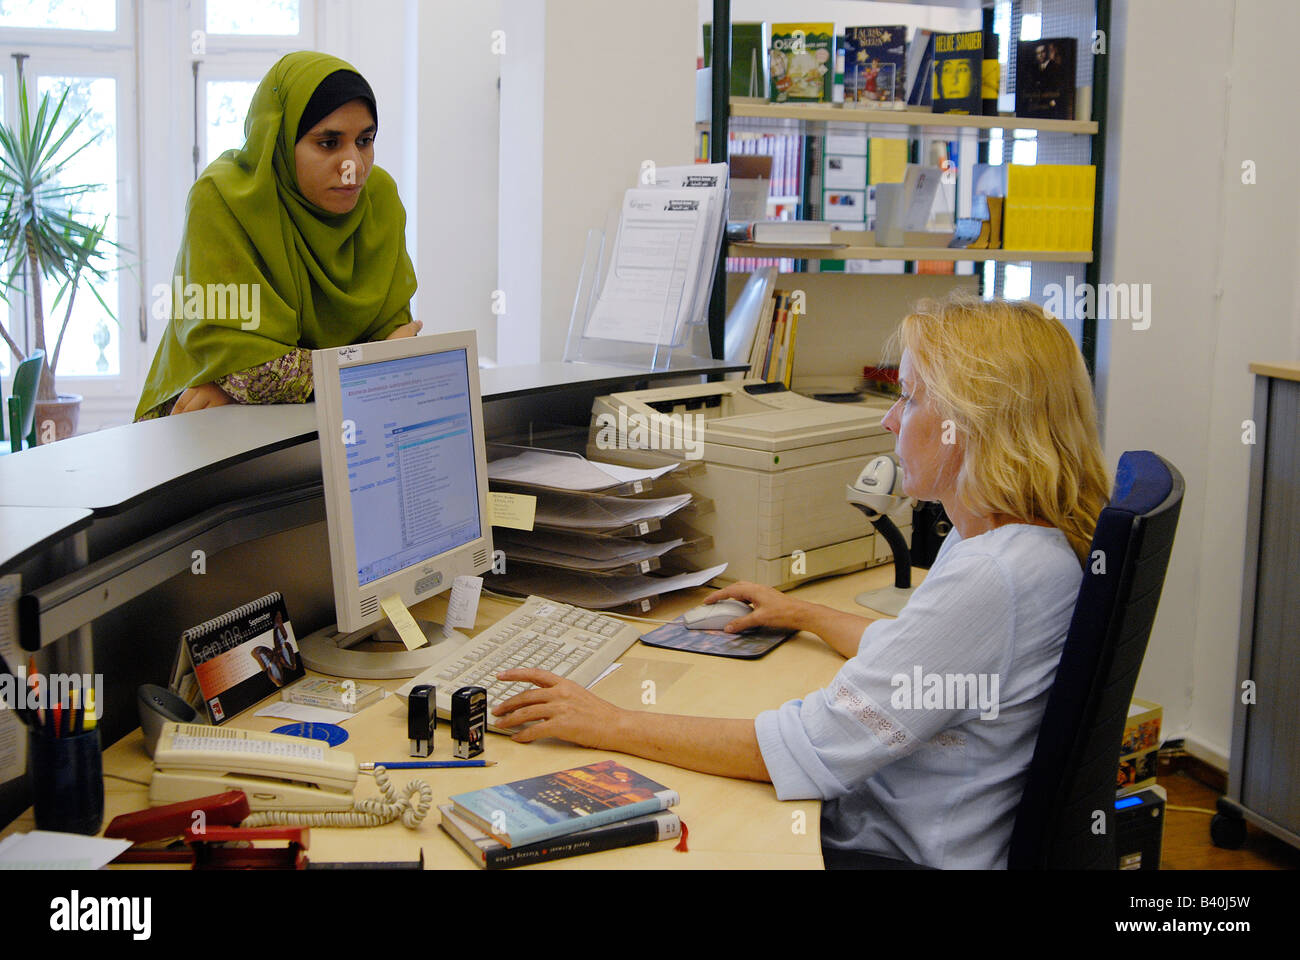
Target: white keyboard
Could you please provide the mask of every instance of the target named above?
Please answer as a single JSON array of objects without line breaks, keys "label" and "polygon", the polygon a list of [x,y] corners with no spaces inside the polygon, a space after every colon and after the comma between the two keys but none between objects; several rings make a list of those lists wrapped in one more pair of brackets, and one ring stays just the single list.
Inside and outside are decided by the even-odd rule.
[{"label": "white keyboard", "polygon": [[491,709],[533,685],[525,682],[509,683],[498,680],[496,674],[507,669],[525,667],[544,669],[587,687],[640,637],[640,631],[631,624],[577,607],[531,595],[520,607],[473,638],[449,645],[438,661],[397,690],[404,700],[415,685],[428,684],[435,686],[437,715],[449,718],[452,693],[464,686],[481,686],[488,691],[488,730],[499,733],[514,733],[495,726]]}]

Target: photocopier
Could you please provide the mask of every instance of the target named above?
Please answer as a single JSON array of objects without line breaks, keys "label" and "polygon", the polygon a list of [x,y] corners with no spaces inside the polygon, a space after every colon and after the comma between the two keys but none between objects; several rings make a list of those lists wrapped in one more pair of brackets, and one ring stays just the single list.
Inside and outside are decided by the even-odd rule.
[{"label": "photocopier", "polygon": [[[748,580],[778,588],[885,562],[891,556],[887,545],[846,501],[845,491],[872,456],[894,450],[894,437],[880,425],[890,401],[831,403],[808,398],[761,380],[745,379],[616,393],[594,400],[586,450],[590,459],[642,467],[678,462],[683,466],[655,483],[655,494],[690,492],[702,509],[686,512],[664,528],[701,546],[690,559],[693,569],[727,562],[723,581]],[[895,521],[910,536],[910,511]]]}]

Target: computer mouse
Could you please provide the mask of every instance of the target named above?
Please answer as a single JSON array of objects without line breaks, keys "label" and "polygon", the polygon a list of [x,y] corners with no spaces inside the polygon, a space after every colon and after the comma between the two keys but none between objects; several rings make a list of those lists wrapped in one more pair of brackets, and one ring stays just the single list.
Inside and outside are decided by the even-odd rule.
[{"label": "computer mouse", "polygon": [[752,613],[753,607],[741,600],[726,598],[711,604],[702,604],[687,611],[683,616],[683,623],[688,629],[699,630],[722,630],[732,621]]}]

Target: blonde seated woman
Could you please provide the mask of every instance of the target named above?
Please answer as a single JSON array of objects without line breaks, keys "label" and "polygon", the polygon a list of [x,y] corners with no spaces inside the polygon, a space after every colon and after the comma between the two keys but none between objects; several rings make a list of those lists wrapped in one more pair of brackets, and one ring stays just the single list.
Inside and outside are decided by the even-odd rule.
[{"label": "blonde seated woman", "polygon": [[[1041,720],[1066,637],[1096,521],[1109,496],[1091,386],[1081,354],[1064,326],[1034,304],[955,299],[920,304],[898,330],[900,396],[883,421],[896,440],[906,495],[942,502],[953,525],[929,573],[897,620],[873,620],[790,598],[768,587],[739,582],[707,598],[735,597],[753,604],[753,612],[727,625],[732,632],[760,625],[803,629],[815,634],[847,660],[828,686],[747,720],[675,716],[617,708],[569,680],[538,669],[509,670],[500,678],[536,685],[497,707],[498,725],[509,728],[533,722],[512,736],[520,743],[553,737],[724,776],[772,782],[779,800],[823,799],[822,844],[828,867],[861,852],[938,868],[1005,868],[1012,830]],[[926,674],[983,676],[997,681],[995,708],[914,702],[897,696],[892,677]]]}]

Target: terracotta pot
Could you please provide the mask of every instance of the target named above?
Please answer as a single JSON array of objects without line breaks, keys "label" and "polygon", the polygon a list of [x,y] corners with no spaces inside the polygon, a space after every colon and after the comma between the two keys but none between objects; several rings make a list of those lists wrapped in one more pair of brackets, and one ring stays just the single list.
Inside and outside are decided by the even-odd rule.
[{"label": "terracotta pot", "polygon": [[55,441],[75,436],[77,431],[82,396],[59,394],[59,400],[51,402],[36,402],[35,407],[35,428],[37,443],[42,444],[50,442],[52,428]]}]

